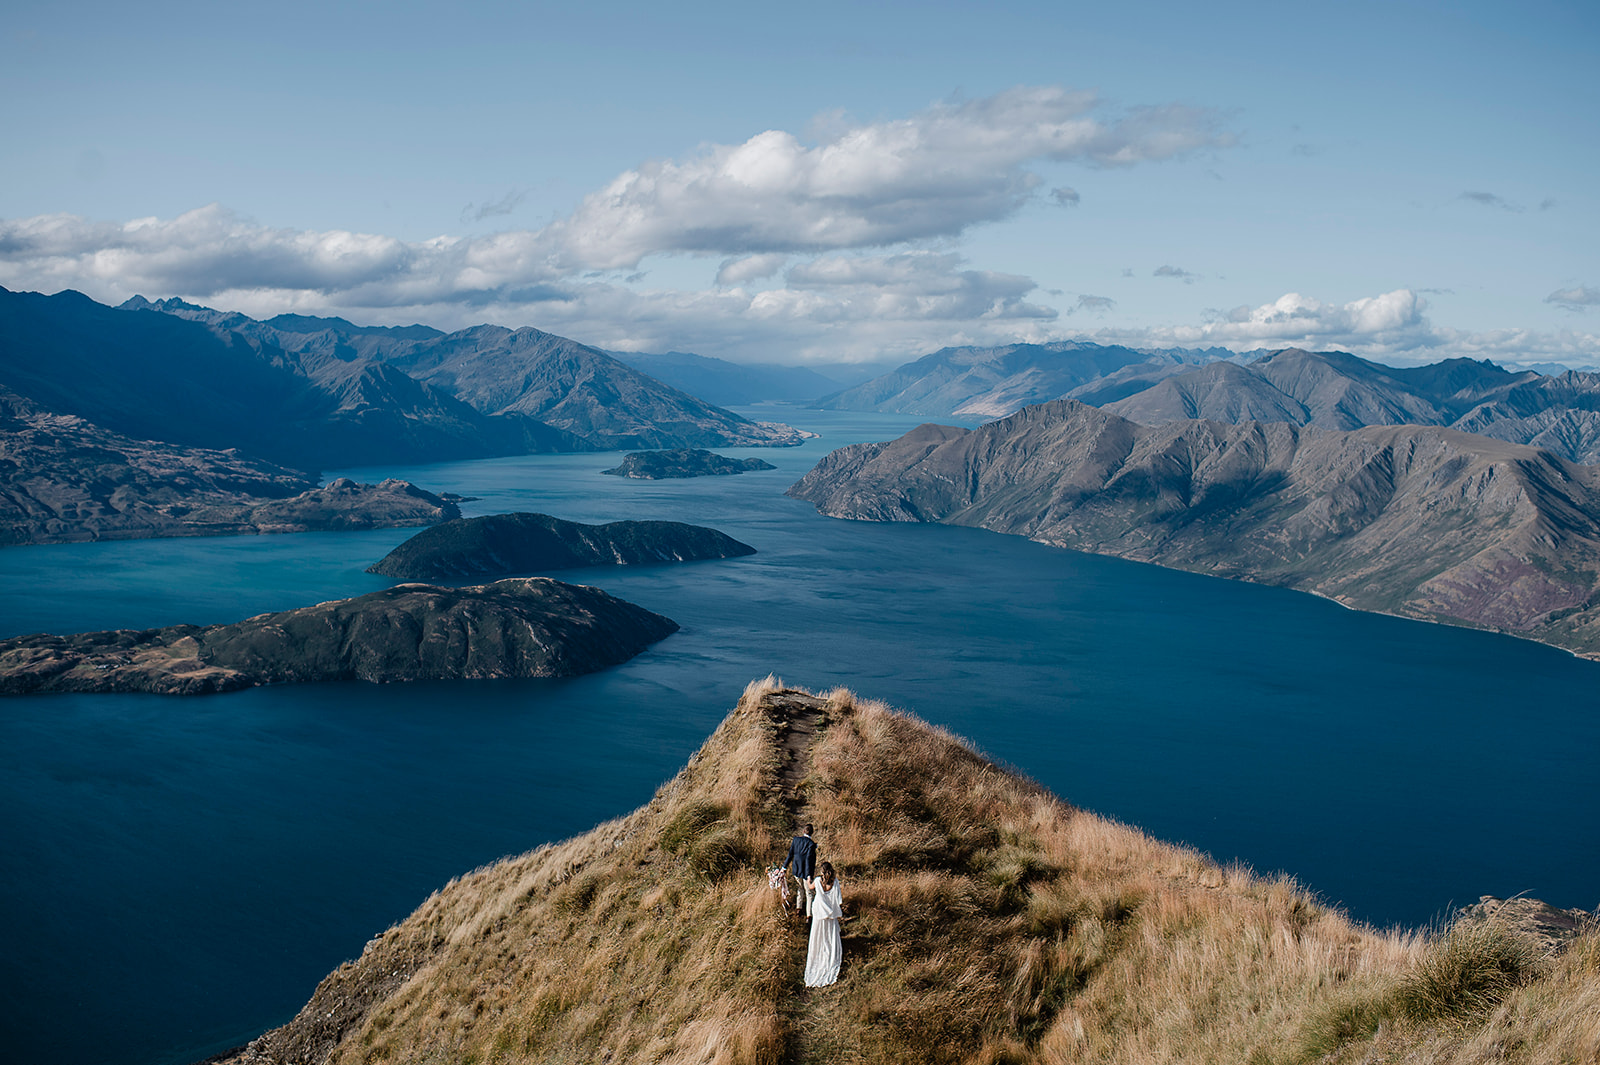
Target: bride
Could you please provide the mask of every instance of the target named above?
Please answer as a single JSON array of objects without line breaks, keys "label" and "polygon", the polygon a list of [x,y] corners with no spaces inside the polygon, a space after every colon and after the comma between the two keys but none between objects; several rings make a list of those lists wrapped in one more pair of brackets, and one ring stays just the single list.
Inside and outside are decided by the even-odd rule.
[{"label": "bride", "polygon": [[829,986],[837,981],[842,955],[840,920],[842,913],[841,887],[831,863],[823,862],[819,867],[820,875],[805,882],[807,889],[815,892],[811,916],[812,920],[804,976],[805,985],[809,987]]}]

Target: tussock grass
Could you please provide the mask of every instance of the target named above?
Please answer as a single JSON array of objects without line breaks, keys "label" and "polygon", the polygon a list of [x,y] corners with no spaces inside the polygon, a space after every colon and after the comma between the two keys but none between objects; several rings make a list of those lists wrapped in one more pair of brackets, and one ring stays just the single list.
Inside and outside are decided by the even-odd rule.
[{"label": "tussock grass", "polygon": [[[626,1062],[768,1065],[927,1063],[1390,1062],[1600,1062],[1600,937],[1592,930],[1557,958],[1545,958],[1505,927],[1460,925],[1428,933],[1374,930],[1353,923],[1287,878],[1261,877],[1066,805],[1029,780],[1000,770],[955,736],[842,689],[812,698],[769,678],[753,685],[703,748],[644,808],[580,837],[499,862],[453,881],[324,982],[300,1018],[255,1043],[239,1062],[423,1063]],[[787,922],[761,868],[779,857],[795,825],[795,800],[845,884],[844,964],[839,984],[818,991],[802,988],[803,929]],[[785,715],[810,714],[819,726],[798,786],[785,785]]]},{"label": "tussock grass", "polygon": [[1398,1010],[1418,1021],[1460,1019],[1483,1014],[1504,1000],[1513,990],[1533,979],[1540,962],[1530,941],[1517,935],[1501,922],[1491,921],[1461,923],[1443,930],[1405,978],[1395,995]]}]

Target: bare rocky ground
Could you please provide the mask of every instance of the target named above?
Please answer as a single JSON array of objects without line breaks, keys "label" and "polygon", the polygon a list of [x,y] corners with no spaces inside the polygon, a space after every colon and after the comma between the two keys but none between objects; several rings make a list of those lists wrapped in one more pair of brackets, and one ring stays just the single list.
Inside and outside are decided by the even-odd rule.
[{"label": "bare rocky ground", "polygon": [[1561,909],[1536,899],[1524,897],[1506,899],[1482,895],[1478,903],[1461,908],[1458,912],[1461,919],[1469,921],[1493,921],[1503,923],[1516,932],[1537,942],[1547,955],[1558,953],[1583,932],[1594,927],[1600,915],[1579,909]]}]

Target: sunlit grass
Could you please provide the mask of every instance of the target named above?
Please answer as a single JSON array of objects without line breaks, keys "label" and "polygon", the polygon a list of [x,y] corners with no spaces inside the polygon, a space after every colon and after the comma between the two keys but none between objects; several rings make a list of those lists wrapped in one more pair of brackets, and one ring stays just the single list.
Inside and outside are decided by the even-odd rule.
[{"label": "sunlit grass", "polygon": [[[780,690],[774,678],[755,684],[685,769],[643,808],[575,839],[503,861],[454,880],[325,982],[299,1019],[257,1043],[255,1061],[422,1062],[880,1063],[1458,1061],[1600,1061],[1600,942],[1592,931],[1553,959],[1493,922],[1423,932],[1379,931],[1353,923],[1289,879],[1260,877],[1066,805],[1030,781],[999,769],[953,735],[842,690],[817,698]],[[823,718],[800,789],[821,850],[843,878],[845,960],[839,984],[819,991],[802,988],[803,929],[787,920],[762,868],[780,857],[795,823],[784,796],[773,706],[786,701]]]}]

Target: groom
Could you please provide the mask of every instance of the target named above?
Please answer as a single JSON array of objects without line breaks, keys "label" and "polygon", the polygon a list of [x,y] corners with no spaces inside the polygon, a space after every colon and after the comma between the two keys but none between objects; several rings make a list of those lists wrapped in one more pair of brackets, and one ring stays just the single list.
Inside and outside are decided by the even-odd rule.
[{"label": "groom", "polygon": [[793,837],[784,864],[787,869],[802,882],[796,896],[797,908],[802,915],[809,917],[813,902],[811,889],[807,885],[807,881],[814,876],[816,860],[816,845],[811,836],[814,825],[807,823],[800,834]]}]

